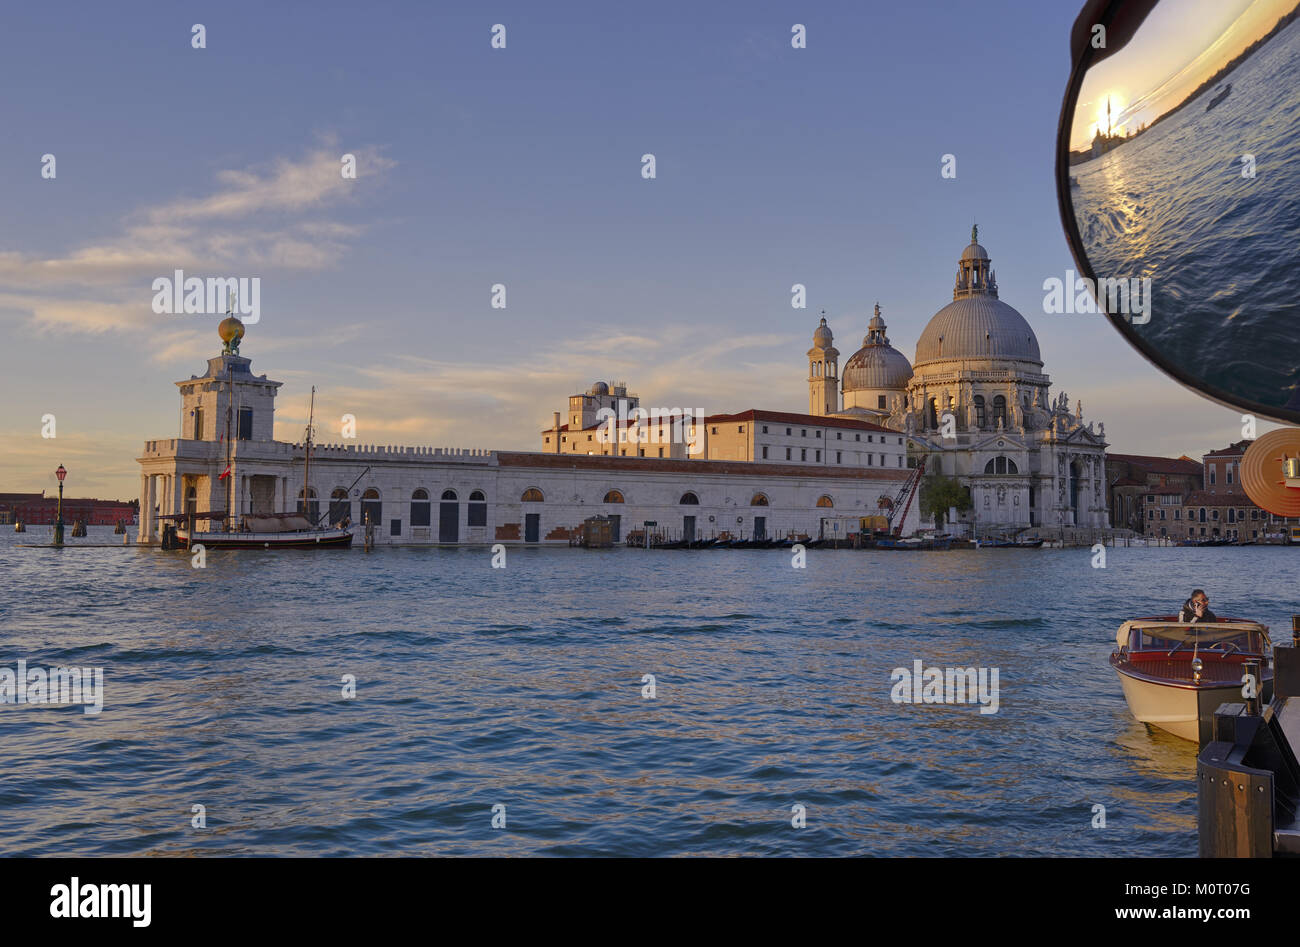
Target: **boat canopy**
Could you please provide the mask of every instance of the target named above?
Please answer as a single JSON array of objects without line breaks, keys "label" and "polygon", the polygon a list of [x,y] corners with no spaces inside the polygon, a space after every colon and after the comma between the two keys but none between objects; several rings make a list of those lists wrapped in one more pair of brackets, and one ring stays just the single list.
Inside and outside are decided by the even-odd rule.
[{"label": "boat canopy", "polygon": [[1192,643],[1213,643],[1238,637],[1253,632],[1262,634],[1265,644],[1269,642],[1268,627],[1252,621],[1237,619],[1224,619],[1212,622],[1187,623],[1169,619],[1142,619],[1127,621],[1120,626],[1116,636],[1117,645],[1122,648],[1129,644],[1131,632],[1138,631],[1146,632],[1152,637],[1175,641],[1184,641]]},{"label": "boat canopy", "polygon": [[248,531],[254,532],[271,533],[300,531],[313,529],[312,525],[303,514],[282,514],[278,515],[245,515],[241,521]]}]

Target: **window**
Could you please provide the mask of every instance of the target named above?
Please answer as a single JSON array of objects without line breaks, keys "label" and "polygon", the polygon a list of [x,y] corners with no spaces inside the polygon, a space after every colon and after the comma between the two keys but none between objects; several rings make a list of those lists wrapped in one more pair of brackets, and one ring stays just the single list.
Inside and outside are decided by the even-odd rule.
[{"label": "window", "polygon": [[769,506],[769,499],[762,493],[757,493],[752,497],[750,505],[753,506]]},{"label": "window", "polygon": [[816,438],[821,438],[822,436],[822,432],[823,431],[819,430],[815,433]]},{"label": "window", "polygon": [[712,435],[717,435],[718,433],[718,428],[714,425],[711,430]]},{"label": "window", "polygon": [[842,432],[836,432],[836,439],[841,441],[842,437]]},{"label": "window", "polygon": [[867,466],[873,466],[873,454],[866,454]]},{"label": "window", "polygon": [[738,433],[744,433],[744,427],[745,426],[742,425],[738,426]]},{"label": "window", "polygon": [[193,440],[204,440],[204,409],[200,407],[194,409],[193,413],[194,417],[194,431]]},{"label": "window", "polygon": [[487,506],[484,493],[480,490],[475,490],[469,496],[467,526],[472,527],[485,527],[487,523]]},{"label": "window", "polygon": [[791,448],[786,447],[785,452],[785,460],[792,460]]},{"label": "window", "polygon": [[616,503],[620,504],[625,502],[623,494],[617,490],[609,490],[604,497],[603,502],[608,503]]},{"label": "window", "polygon": [[237,439],[244,440],[251,440],[253,435],[253,409],[250,407],[241,407],[239,410],[237,435]]},{"label": "window", "polygon": [[1018,466],[1011,460],[1003,456],[998,457],[990,460],[986,465],[984,471],[985,474],[1018,474]]},{"label": "window", "polygon": [[801,449],[801,461],[806,461],[807,449]]},{"label": "window", "polygon": [[791,437],[792,433],[792,428],[788,427],[786,429],[786,435]]},{"label": "window", "polygon": [[1233,470],[1231,466],[1225,466],[1225,473],[1226,477],[1225,482],[1229,485],[1233,483]]},{"label": "window", "polygon": [[658,448],[658,456],[659,458],[663,458],[664,454],[664,449],[665,448],[662,447]]},{"label": "window", "polygon": [[544,502],[544,497],[541,491],[536,488],[529,488],[521,495],[521,502]]},{"label": "window", "polygon": [[880,465],[885,467],[886,463],[886,455],[882,453],[878,456],[880,456]]},{"label": "window", "polygon": [[805,429],[801,429],[801,437],[806,437],[807,435],[807,430]]},{"label": "window", "polygon": [[377,525],[381,525],[382,515],[382,502],[379,492],[373,488],[369,488],[362,494],[361,503],[361,522]]},{"label": "window", "polygon": [[699,503],[698,497],[692,492],[688,492],[683,494],[678,504],[687,505],[698,505]]},{"label": "window", "polygon": [[873,437],[874,436],[869,434],[868,437],[868,441],[869,443],[874,442]]},{"label": "window", "polygon": [[309,487],[306,491],[306,502],[304,502],[304,493],[300,490],[298,495],[297,508],[297,512],[306,514],[313,524],[320,518],[319,503],[315,489]]},{"label": "window", "polygon": [[455,501],[459,498],[453,489],[447,489],[442,493],[441,498],[442,501]]},{"label": "window", "polygon": [[768,426],[763,424],[762,429],[762,433],[767,434],[768,432]]},{"label": "window", "polygon": [[816,504],[817,508],[833,508],[833,503],[832,498],[827,495],[822,495],[818,500]]},{"label": "window", "polygon": [[401,519],[392,519],[390,525],[390,536],[401,536]]},{"label": "window", "polygon": [[1213,486],[1216,482],[1216,471],[1214,466],[1209,466],[1209,483]]},{"label": "window", "polygon": [[861,437],[860,433],[855,435],[855,440],[859,442],[861,441]]},{"label": "window", "polygon": [[887,406],[886,403],[886,395],[878,395],[878,410],[886,410]]},{"label": "window", "polygon": [[821,462],[821,449],[815,451],[815,462]]},{"label": "window", "polygon": [[836,453],[836,463],[838,464],[842,463],[842,452],[838,451]]},{"label": "window", "polygon": [[351,506],[346,489],[340,487],[332,491],[329,511],[329,521],[331,525],[336,525],[350,517]]},{"label": "window", "polygon": [[762,459],[768,459],[768,446],[764,445],[762,448]]},{"label": "window", "polygon": [[431,523],[430,505],[428,491],[424,489],[416,489],[412,495],[410,520],[412,527],[428,527]]},{"label": "window", "polygon": [[994,399],[993,406],[993,422],[996,426],[1000,421],[1003,427],[1006,427],[1007,417],[1007,404],[1005,396],[1001,395],[997,395]]}]

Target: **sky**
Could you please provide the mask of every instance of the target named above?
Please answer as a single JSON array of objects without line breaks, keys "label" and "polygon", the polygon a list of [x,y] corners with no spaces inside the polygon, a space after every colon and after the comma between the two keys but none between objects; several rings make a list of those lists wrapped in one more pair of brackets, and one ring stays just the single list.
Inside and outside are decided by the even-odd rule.
[{"label": "sky", "polygon": [[1136,131],[1139,126],[1150,123],[1181,102],[1240,53],[1273,28],[1279,19],[1296,7],[1296,0],[1167,0],[1153,9],[1128,44],[1087,72],[1073,118],[1070,149],[1077,150],[1088,145],[1097,131],[1117,134]]},{"label": "sky", "polygon": [[[154,313],[152,282],[182,268],[187,275],[260,277],[262,311],[241,345],[255,372],[279,381],[276,437],[299,440],[315,384],[318,440],[338,441],[343,414],[356,416],[358,443],[536,450],[552,412],[597,379],[625,381],[647,403],[723,412],[807,409],[806,352],[823,308],[846,360],[879,301],[893,344],[910,358],[926,321],[950,300],[957,259],[977,221],[1004,299],[1034,326],[1054,389],[1084,403],[1085,420],[1104,421],[1112,452],[1198,456],[1242,437],[1239,412],[1212,404],[1151,368],[1099,315],[1045,315],[1043,281],[1074,268],[1058,214],[1052,158],[1077,0],[1005,0],[976,6],[956,2],[528,3],[172,3],[11,5],[0,41],[1,143],[0,320],[8,342],[0,389],[0,491],[54,491],[54,467],[66,465],[70,496],[136,497],[143,441],[178,435],[180,397],[174,383],[200,373],[219,350],[216,315]],[[807,286],[807,309],[790,307],[794,283]],[[791,48],[792,24],[806,26],[807,49]],[[342,154],[356,156],[356,179],[341,176]],[[505,25],[506,48],[491,48],[493,24]],[[192,48],[192,25],[203,24],[207,48]],[[506,285],[506,309],[491,307],[496,283]],[[642,155],[655,155],[655,178],[642,177]],[[956,157],[956,178],[941,177],[944,155]],[[56,416],[55,438],[42,437],[44,415]]]}]

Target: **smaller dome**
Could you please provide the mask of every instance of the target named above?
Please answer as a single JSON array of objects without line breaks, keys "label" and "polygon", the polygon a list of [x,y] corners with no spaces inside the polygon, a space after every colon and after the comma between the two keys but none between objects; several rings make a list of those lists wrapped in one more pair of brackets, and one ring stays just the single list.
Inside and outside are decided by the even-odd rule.
[{"label": "smaller dome", "polygon": [[960,259],[964,261],[969,260],[989,260],[990,258],[986,250],[979,243],[972,243],[965,248],[962,253]]},{"label": "smaller dome", "polygon": [[609,385],[601,380],[593,384],[589,390],[589,394],[594,396],[599,395],[608,395],[609,391]]},{"label": "smaller dome", "polygon": [[823,317],[820,321],[819,327],[815,330],[813,338],[813,346],[819,348],[830,348],[833,343],[833,335],[831,331],[828,327],[826,319]]},{"label": "smaller dome", "polygon": [[237,318],[233,316],[228,316],[219,323],[218,330],[219,336],[223,342],[228,345],[233,342],[240,340],[244,336],[245,330],[244,324]]},{"label": "smaller dome", "polygon": [[912,366],[904,355],[891,346],[887,337],[886,327],[877,302],[862,348],[852,355],[844,367],[842,389],[845,393],[885,389],[904,390],[913,373]]}]

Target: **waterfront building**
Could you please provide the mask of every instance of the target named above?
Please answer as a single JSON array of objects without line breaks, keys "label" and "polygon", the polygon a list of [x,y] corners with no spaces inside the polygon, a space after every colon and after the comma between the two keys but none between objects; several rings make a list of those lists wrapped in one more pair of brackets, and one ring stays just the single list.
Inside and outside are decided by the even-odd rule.
[{"label": "waterfront building", "polygon": [[[129,525],[135,524],[136,506],[130,502],[92,498],[65,497],[62,502],[63,518],[68,525],[79,521],[87,525],[115,525],[120,521]],[[29,525],[53,524],[57,520],[59,503],[58,496],[46,496],[43,491],[39,493],[0,493],[0,525],[10,525],[19,522]]]},{"label": "waterfront building", "polygon": [[[1147,502],[1179,506],[1187,495],[1202,488],[1204,477],[1203,465],[1187,456],[1176,458],[1141,455],[1107,453],[1106,469],[1109,480],[1108,493],[1111,526],[1141,534],[1147,531]],[[1166,498],[1177,497],[1177,503]]]},{"label": "waterfront building", "polygon": [[866,417],[903,435],[911,461],[926,458],[926,472],[955,477],[969,492],[973,508],[958,518],[965,528],[979,532],[1013,532],[1034,527],[1047,534],[1068,535],[1072,529],[1103,530],[1109,527],[1104,425],[1084,421],[1081,402],[1072,409],[1064,392],[1053,399],[1034,330],[1019,312],[1001,300],[990,258],[973,227],[970,244],[960,254],[952,301],[937,312],[920,333],[912,363],[891,346],[878,304],[862,348],[846,362],[841,381],[842,403],[831,397],[826,384],[835,363],[832,334],[824,319],[815,331],[809,363],[827,366],[825,371],[810,370],[810,403],[833,417]]},{"label": "waterfront building", "polygon": [[[845,537],[860,516],[876,515],[904,488],[911,474],[903,461],[904,438],[877,425],[763,411],[715,417],[719,450],[741,443],[759,459],[726,460],[591,453],[551,449],[536,453],[382,445],[323,444],[312,447],[309,484],[304,482],[305,444],[279,441],[273,437],[275,401],[282,383],[252,373],[250,359],[238,353],[244,326],[229,318],[222,323],[223,352],[208,360],[206,373],[178,382],[183,418],[178,437],[147,441],[141,457],[140,542],[157,541],[160,517],[232,511],[236,516],[304,510],[328,523],[374,524],[377,543],[567,543],[581,535],[584,521],[596,515],[610,518],[615,542],[650,522],[652,531],[674,538]],[[598,384],[571,404],[567,424],[552,423],[551,434],[587,430],[599,409],[635,399],[617,386],[606,391]],[[901,526],[905,535],[918,528],[915,502]],[[763,449],[780,446],[779,456],[763,460]],[[731,420],[748,430],[722,432]],[[784,461],[786,443],[794,460]]]}]

